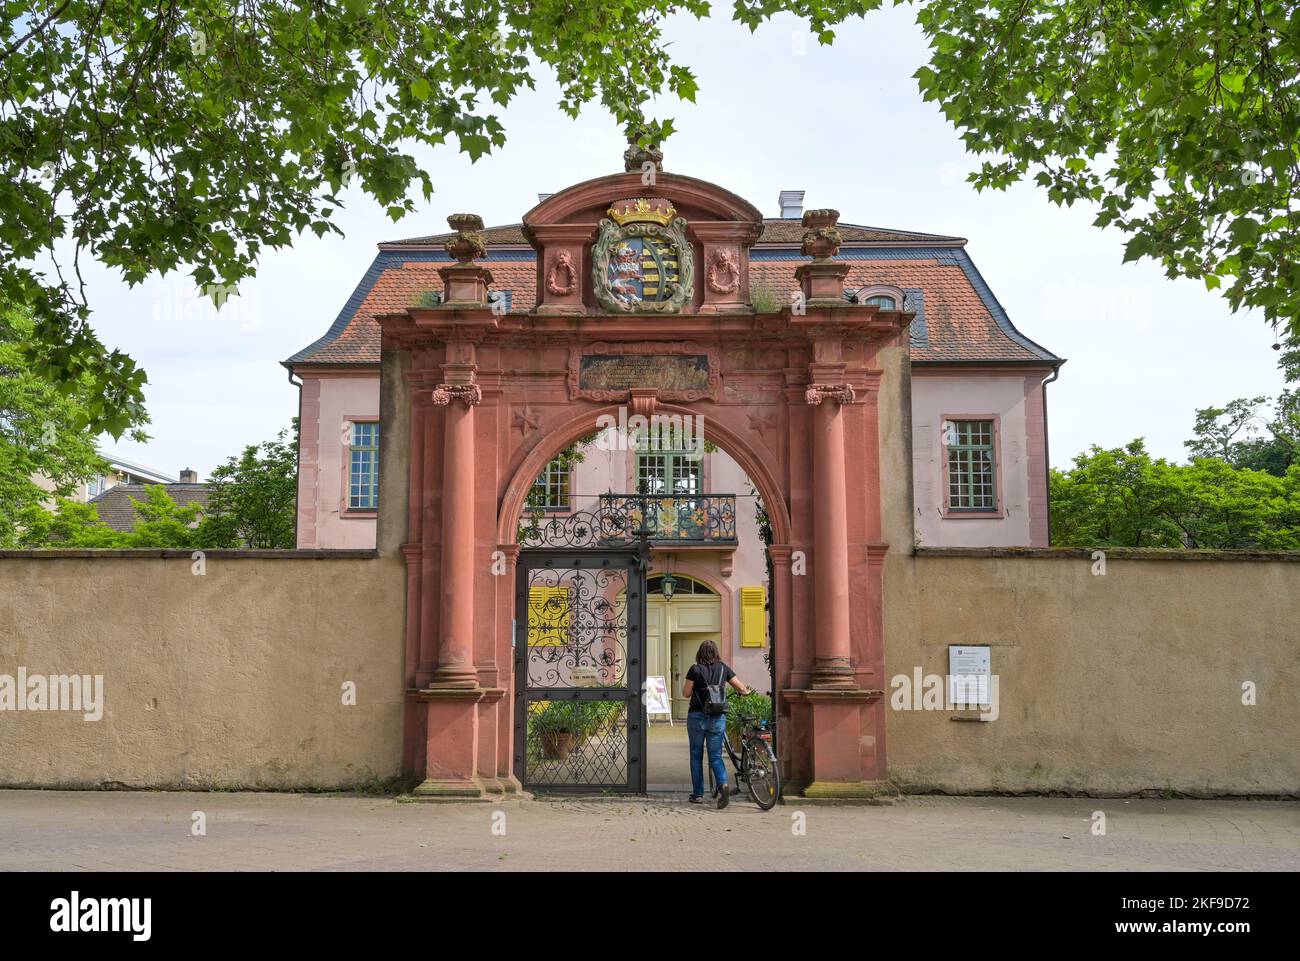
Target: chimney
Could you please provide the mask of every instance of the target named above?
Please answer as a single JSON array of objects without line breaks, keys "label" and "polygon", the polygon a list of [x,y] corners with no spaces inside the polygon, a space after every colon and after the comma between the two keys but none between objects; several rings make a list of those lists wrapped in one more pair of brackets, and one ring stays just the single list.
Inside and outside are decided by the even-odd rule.
[{"label": "chimney", "polygon": [[184,484],[195,484],[199,483],[197,472],[187,468],[181,471],[179,477],[179,483]]},{"label": "chimney", "polygon": [[798,219],[802,218],[805,190],[782,190],[779,195],[780,218],[785,219]]}]

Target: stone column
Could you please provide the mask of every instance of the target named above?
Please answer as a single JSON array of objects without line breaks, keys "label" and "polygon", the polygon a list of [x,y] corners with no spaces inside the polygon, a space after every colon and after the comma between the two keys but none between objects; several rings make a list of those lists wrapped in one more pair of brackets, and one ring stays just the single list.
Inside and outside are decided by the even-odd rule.
[{"label": "stone column", "polygon": [[438,662],[433,679],[433,687],[474,688],[478,685],[473,652],[475,575],[474,538],[475,497],[474,492],[474,408],[482,398],[480,388],[475,384],[451,385],[443,384],[432,393],[432,404],[445,407],[442,508],[441,606]]},{"label": "stone column", "polygon": [[806,392],[806,401],[814,407],[814,471],[815,592],[817,615],[815,630],[815,660],[811,686],[815,689],[846,689],[854,686],[851,662],[847,493],[846,495],[844,428],[841,404],[852,402],[855,393],[848,385],[829,385],[813,384]]}]

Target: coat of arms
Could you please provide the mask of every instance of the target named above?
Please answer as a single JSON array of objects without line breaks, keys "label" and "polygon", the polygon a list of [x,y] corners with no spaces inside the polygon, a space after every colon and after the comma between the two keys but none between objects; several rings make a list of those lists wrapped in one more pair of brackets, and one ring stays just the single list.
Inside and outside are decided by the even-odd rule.
[{"label": "coat of arms", "polygon": [[678,312],[693,295],[693,252],[685,233],[686,221],[678,217],[670,201],[659,198],[618,201],[608,209],[609,218],[600,220],[600,232],[593,248],[593,277],[596,300],[610,312]]}]

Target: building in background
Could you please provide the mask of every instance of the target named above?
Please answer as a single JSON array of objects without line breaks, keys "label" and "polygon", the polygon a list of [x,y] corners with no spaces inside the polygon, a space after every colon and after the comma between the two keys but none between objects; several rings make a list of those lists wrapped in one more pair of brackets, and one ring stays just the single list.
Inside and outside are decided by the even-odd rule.
[{"label": "building in background", "polygon": [[[133,531],[140,518],[133,501],[145,499],[148,487],[161,485],[176,503],[182,507],[197,503],[206,508],[212,485],[199,482],[197,471],[186,469],[181,471],[179,480],[155,480],[150,478],[161,476],[153,472],[142,473],[145,469],[134,466],[135,473],[112,475],[113,482],[89,499],[103,522],[115,530],[128,533]],[[115,466],[121,462],[113,462]]]},{"label": "building in background", "polygon": [[[906,308],[915,313],[910,329],[914,507],[916,542],[926,546],[1048,546],[1046,383],[1054,379],[1063,360],[1019,332],[978,271],[962,238],[838,223],[840,259],[851,264],[843,296],[885,304],[891,297],[871,290],[887,283],[903,290]],[[440,269],[453,261],[443,246],[454,234],[446,233],[381,243],[376,257],[325,335],[283,363],[301,382],[298,547],[373,547],[378,487],[380,315],[436,301]],[[728,272],[745,269],[756,308],[788,304],[797,267],[810,259],[801,253],[803,191],[781,191],[779,218],[767,219],[744,264],[721,265],[713,280],[723,285],[733,282]],[[497,296],[511,313],[530,313],[537,303],[538,259],[520,224],[482,230]],[[591,270],[586,262],[564,265],[581,284]]]}]

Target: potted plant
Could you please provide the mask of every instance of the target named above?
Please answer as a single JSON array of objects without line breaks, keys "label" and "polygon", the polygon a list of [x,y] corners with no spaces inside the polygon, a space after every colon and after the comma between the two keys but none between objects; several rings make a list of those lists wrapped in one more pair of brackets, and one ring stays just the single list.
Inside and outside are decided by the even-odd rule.
[{"label": "potted plant", "polygon": [[568,758],[581,735],[582,718],[579,705],[575,703],[561,702],[550,702],[530,720],[530,724],[538,734],[543,758],[549,760],[563,760]]}]

